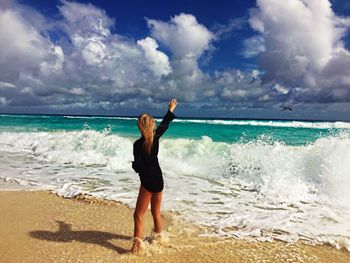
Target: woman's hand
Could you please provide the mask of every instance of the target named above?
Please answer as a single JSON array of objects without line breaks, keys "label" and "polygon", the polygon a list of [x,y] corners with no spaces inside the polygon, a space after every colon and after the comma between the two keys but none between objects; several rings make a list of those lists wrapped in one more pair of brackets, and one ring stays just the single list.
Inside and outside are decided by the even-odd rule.
[{"label": "woman's hand", "polygon": [[173,98],[169,103],[169,109],[172,113],[176,107],[178,103],[177,99],[175,98]]}]

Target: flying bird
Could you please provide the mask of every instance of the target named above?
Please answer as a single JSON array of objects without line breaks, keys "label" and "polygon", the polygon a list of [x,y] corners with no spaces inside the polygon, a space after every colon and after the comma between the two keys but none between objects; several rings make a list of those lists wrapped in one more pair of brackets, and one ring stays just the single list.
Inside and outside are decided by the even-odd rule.
[{"label": "flying bird", "polygon": [[283,105],[279,106],[281,107],[281,111],[288,111],[286,110],[291,111],[292,111],[292,108],[289,106]]}]

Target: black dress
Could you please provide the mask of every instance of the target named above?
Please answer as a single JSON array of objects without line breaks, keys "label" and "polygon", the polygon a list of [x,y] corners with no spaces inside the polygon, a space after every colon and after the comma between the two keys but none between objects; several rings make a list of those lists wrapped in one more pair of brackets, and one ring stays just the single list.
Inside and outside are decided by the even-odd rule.
[{"label": "black dress", "polygon": [[169,123],[176,117],[169,109],[160,124],[157,128],[154,135],[153,144],[150,155],[146,152],[143,146],[144,138],[143,136],[134,142],[133,146],[133,150],[134,160],[132,163],[132,167],[139,175],[142,186],[149,191],[154,193],[159,192],[163,190],[164,185],[161,168],[160,168],[157,155],[158,155],[159,145],[159,139],[169,127]]}]

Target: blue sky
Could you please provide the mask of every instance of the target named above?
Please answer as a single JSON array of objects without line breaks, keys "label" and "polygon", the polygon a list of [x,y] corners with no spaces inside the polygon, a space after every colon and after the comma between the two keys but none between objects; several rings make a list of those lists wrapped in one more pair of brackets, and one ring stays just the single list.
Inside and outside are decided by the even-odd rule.
[{"label": "blue sky", "polygon": [[[0,6],[0,36],[2,40],[0,58],[0,112],[80,114],[135,115],[145,111],[160,116],[166,109],[167,101],[175,95],[179,100],[178,115],[184,116],[240,118],[350,119],[350,40],[349,36],[350,20],[350,5],[347,1],[335,0],[287,0],[229,1],[78,1],[6,0]],[[291,112],[280,112],[280,105],[290,105],[295,109]]]}]

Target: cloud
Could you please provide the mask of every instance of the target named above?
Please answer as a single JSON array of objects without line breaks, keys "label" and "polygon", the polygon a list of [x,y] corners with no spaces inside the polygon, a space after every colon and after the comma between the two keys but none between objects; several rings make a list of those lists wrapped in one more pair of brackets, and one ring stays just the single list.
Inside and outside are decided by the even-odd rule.
[{"label": "cloud", "polygon": [[210,49],[211,42],[214,38],[214,34],[211,32],[203,25],[198,22],[195,16],[188,14],[181,13],[181,14],[175,16],[168,22],[152,19],[146,19],[151,31],[151,35],[162,44],[171,50],[172,54],[172,66],[175,77],[182,80],[180,87],[187,89],[194,89],[205,77],[198,66],[198,59],[204,52]]},{"label": "cloud", "polygon": [[278,93],[283,94],[288,94],[289,90],[285,87],[284,87],[281,85],[277,83],[273,86],[273,90],[274,88]]},{"label": "cloud", "polygon": [[193,15],[181,13],[180,15],[176,15],[168,22],[164,22],[159,20],[151,19],[147,19],[148,24],[151,29],[152,36],[170,48],[176,58],[193,57],[198,58],[205,50],[209,49],[210,42],[214,37],[213,33],[209,31],[206,27],[198,23],[196,18]]},{"label": "cloud", "polygon": [[219,91],[218,95],[222,102],[235,103],[241,106],[245,105],[248,106],[258,105],[262,101],[266,101],[272,99],[269,95],[267,98],[267,87],[263,86],[261,82],[260,75],[262,73],[257,70],[253,70],[250,72],[243,72],[240,70],[225,70],[227,71],[216,72],[214,80],[215,86],[219,87],[218,91]]},{"label": "cloud", "polygon": [[0,104],[1,106],[9,104],[8,103],[8,102],[6,98],[4,97],[0,97]]},{"label": "cloud", "polygon": [[47,77],[51,74],[54,73],[61,72],[61,71],[63,67],[64,58],[64,54],[61,46],[54,45],[52,44],[48,53],[48,55],[49,59],[40,63],[39,67],[40,71],[43,75]]},{"label": "cloud", "polygon": [[264,81],[276,81],[291,88],[296,100],[324,100],[329,102],[339,100],[350,100],[348,76],[350,72],[350,61],[349,52],[345,47],[343,40],[349,27],[349,19],[337,17],[334,13],[328,0],[288,0],[284,1],[272,0],[257,0],[257,8],[250,10],[250,26],[260,34],[254,38],[261,40],[257,52],[250,52],[250,43],[247,49],[248,54],[258,54],[258,64],[266,73],[264,77]]},{"label": "cloud", "polygon": [[47,50],[50,46],[50,44],[40,33],[37,29],[26,22],[21,15],[20,10],[14,10],[5,8],[7,9],[0,9],[0,25],[1,23],[0,32],[1,39],[0,48],[1,49],[0,56],[0,66],[2,70],[0,72],[0,79],[3,81],[14,81],[18,76],[18,69],[26,70],[30,70],[38,66],[41,62],[45,60],[47,56]]},{"label": "cloud", "polygon": [[232,36],[236,31],[244,29],[247,25],[247,18],[245,17],[239,17],[237,18],[233,18],[228,20],[227,24],[222,24],[216,23],[211,27],[211,31],[214,32],[214,37],[216,41],[218,41],[222,39],[226,39],[232,37]]},{"label": "cloud", "polygon": [[103,9],[98,8],[90,4],[84,4],[63,0],[62,5],[58,6],[59,11],[63,16],[67,22],[67,24],[64,24],[65,29],[70,33],[77,34],[77,36],[86,36],[84,37],[93,36],[108,37],[111,33],[109,28],[114,25],[114,19],[110,18]]},{"label": "cloud", "polygon": [[265,42],[264,38],[260,36],[254,36],[244,40],[243,46],[244,44],[244,51],[243,53],[244,57],[249,58],[254,57],[266,51]]},{"label": "cloud", "polygon": [[172,72],[167,55],[162,52],[158,50],[157,51],[158,46],[157,41],[149,37],[144,38],[146,39],[139,40],[138,39],[137,44],[141,46],[145,53],[146,58],[148,59],[150,68],[154,73],[157,76],[167,75]]},{"label": "cloud", "polygon": [[0,81],[0,88],[15,88],[15,85],[11,83],[7,82]]}]

